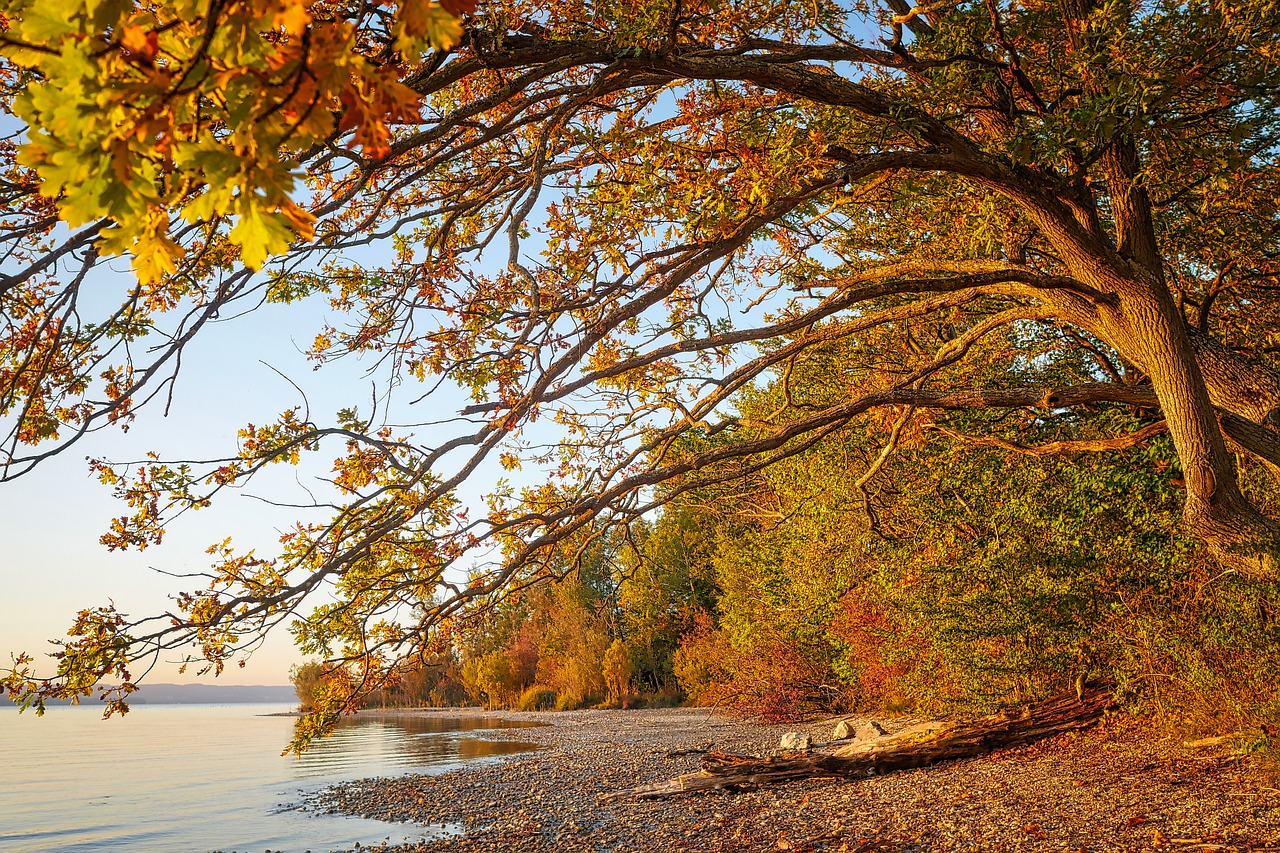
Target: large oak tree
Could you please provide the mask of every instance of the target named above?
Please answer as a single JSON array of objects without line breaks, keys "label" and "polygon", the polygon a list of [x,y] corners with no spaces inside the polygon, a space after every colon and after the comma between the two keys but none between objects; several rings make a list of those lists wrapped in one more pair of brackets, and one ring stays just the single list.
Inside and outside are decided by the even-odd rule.
[{"label": "large oak tree", "polygon": [[[466,387],[474,400],[452,421],[401,431],[349,408],[327,421],[292,408],[213,465],[149,464],[138,474],[96,463],[135,510],[104,538],[118,548],[156,541],[168,516],[250,482],[265,465],[339,445],[328,516],[304,518],[273,559],[222,553],[207,580],[158,621],[98,609],[81,614],[56,677],[47,681],[23,658],[5,683],[21,701],[82,692],[140,659],[195,641],[218,668],[260,632],[291,618],[303,648],[353,662],[353,685],[372,687],[494,594],[563,572],[599,541],[624,541],[626,525],[684,491],[755,471],[879,411],[890,453],[906,422],[943,410],[1018,410],[1062,437],[1044,449],[944,427],[957,440],[1033,452],[1107,451],[1169,433],[1183,471],[1186,523],[1229,569],[1275,578],[1278,525],[1243,488],[1237,460],[1280,472],[1280,375],[1272,365],[1278,323],[1280,10],[1271,3],[980,2],[919,5],[651,0],[396,4],[339,0],[170,0],[140,7],[127,0],[5,0],[0,44],[5,104],[29,126],[4,142],[0,354],[4,477],[40,477],[40,462],[163,394],[184,349],[212,318],[260,303],[328,299],[346,321],[315,332],[317,362],[365,353],[391,382],[431,395],[444,383]],[[492,457],[511,468],[537,461],[547,483],[493,496],[486,510],[456,506],[455,489]],[[109,255],[130,254],[134,271],[113,308],[91,317],[81,291]],[[850,361],[840,395],[810,393],[797,366],[840,341]],[[786,411],[744,424],[734,397],[768,376],[785,389]],[[1087,381],[1047,385],[1036,374],[1045,347],[1079,354]],[[1085,425],[1106,404],[1125,404],[1146,421],[1137,432],[1102,437]],[[541,453],[521,442],[535,421],[555,423],[563,440]],[[339,602],[304,614],[303,600],[324,588]]]}]

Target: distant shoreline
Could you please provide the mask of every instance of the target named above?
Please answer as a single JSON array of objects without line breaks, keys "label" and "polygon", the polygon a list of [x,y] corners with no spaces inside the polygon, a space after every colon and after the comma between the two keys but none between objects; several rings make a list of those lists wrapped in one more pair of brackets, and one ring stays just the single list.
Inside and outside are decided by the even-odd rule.
[{"label": "distant shoreline", "polygon": [[[158,683],[143,685],[125,700],[132,706],[154,705],[209,704],[296,704],[298,700],[295,689],[290,685],[239,685]],[[98,696],[82,697],[77,704],[65,699],[47,700],[45,704],[49,707],[68,707],[73,705],[96,707],[99,702]]]}]

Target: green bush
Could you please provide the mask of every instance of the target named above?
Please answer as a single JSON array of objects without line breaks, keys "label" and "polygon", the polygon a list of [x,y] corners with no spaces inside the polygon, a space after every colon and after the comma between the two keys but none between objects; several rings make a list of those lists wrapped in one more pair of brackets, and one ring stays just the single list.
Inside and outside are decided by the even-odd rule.
[{"label": "green bush", "polygon": [[588,705],[584,697],[566,693],[559,696],[555,705],[557,711],[564,711],[578,710]]},{"label": "green bush", "polygon": [[550,710],[557,707],[557,694],[555,690],[544,685],[533,685],[526,689],[521,695],[518,702],[518,708],[522,711],[539,711]]}]

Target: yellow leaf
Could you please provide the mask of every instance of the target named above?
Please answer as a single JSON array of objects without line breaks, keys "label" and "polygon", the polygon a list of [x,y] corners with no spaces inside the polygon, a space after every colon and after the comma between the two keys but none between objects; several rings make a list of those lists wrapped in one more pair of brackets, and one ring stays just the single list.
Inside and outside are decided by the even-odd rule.
[{"label": "yellow leaf", "polygon": [[275,15],[275,24],[287,33],[298,34],[303,33],[312,20],[312,16],[308,7],[308,3],[303,0],[286,0],[279,5]]},{"label": "yellow leaf", "polygon": [[262,209],[259,200],[252,196],[241,196],[238,222],[228,235],[232,242],[240,246],[244,263],[252,269],[260,269],[270,255],[281,253],[288,249],[295,233],[287,225],[284,216],[277,212]]},{"label": "yellow leaf", "polygon": [[448,12],[439,3],[416,0],[404,0],[400,6],[396,29],[396,49],[405,54],[419,54],[424,53],[422,39],[426,40],[426,45],[441,50],[447,50],[458,44],[462,36],[462,21]]},{"label": "yellow leaf", "polygon": [[175,272],[176,262],[183,254],[183,249],[164,235],[145,235],[136,242],[133,266],[135,272],[141,284],[152,284],[161,280],[165,275]]},{"label": "yellow leaf", "polygon": [[23,11],[18,29],[21,40],[30,44],[53,45],[66,35],[80,32],[83,22],[84,4],[76,0],[42,0]]}]

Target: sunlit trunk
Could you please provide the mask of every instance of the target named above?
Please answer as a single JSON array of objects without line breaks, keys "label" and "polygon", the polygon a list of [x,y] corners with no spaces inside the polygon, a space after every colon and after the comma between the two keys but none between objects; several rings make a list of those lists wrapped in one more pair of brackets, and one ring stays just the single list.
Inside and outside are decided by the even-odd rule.
[{"label": "sunlit trunk", "polygon": [[1280,528],[1254,507],[1241,491],[1234,459],[1223,438],[1214,407],[1215,401],[1257,422],[1275,406],[1264,397],[1273,377],[1263,367],[1251,372],[1243,361],[1232,362],[1222,357],[1225,349],[1196,345],[1168,290],[1156,282],[1132,282],[1121,292],[1119,311],[1109,317],[1101,331],[1116,348],[1145,370],[1157,395],[1183,469],[1187,492],[1184,513],[1190,529],[1213,550],[1223,564],[1257,577],[1275,575],[1274,551],[1280,536]]}]

